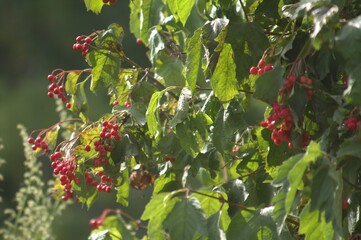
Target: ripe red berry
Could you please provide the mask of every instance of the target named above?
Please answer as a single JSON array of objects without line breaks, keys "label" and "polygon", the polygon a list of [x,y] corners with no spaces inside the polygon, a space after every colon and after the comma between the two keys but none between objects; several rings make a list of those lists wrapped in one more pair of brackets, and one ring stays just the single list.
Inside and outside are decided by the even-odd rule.
[{"label": "ripe red berry", "polygon": [[115,100],[112,105],[115,106],[119,104],[119,101],[117,100]]},{"label": "ripe red berry", "polygon": [[265,60],[263,59],[261,59],[258,64],[257,66],[260,68],[264,68],[266,65],[267,64]]},{"label": "ripe red berry", "polygon": [[136,41],[137,44],[139,45],[143,44],[143,41],[141,39],[137,38]]},{"label": "ripe red berry", "polygon": [[273,65],[270,64],[266,64],[264,68],[263,67],[265,73],[266,72],[267,72],[273,69]]},{"label": "ripe red berry", "polygon": [[82,41],[83,39],[83,37],[82,36],[78,36],[77,38],[76,36],[76,42],[78,42],[78,43]]},{"label": "ripe red berry", "polygon": [[70,103],[66,103],[65,107],[69,109],[70,107],[71,109],[71,104]]},{"label": "ripe red berry", "polygon": [[30,137],[27,139],[28,143],[33,144],[35,141],[36,140],[32,137]]},{"label": "ripe red berry", "polygon": [[86,37],[85,39],[85,43],[88,44],[92,43],[92,39],[90,37]]},{"label": "ripe red berry", "polygon": [[48,81],[52,82],[55,78],[54,75],[51,74],[47,76]]},{"label": "ripe red berry", "polygon": [[84,148],[85,151],[89,152],[91,149],[90,145],[86,145]]},{"label": "ripe red berry", "polygon": [[252,75],[257,75],[258,71],[258,68],[253,66],[253,67],[250,68],[249,73]]}]

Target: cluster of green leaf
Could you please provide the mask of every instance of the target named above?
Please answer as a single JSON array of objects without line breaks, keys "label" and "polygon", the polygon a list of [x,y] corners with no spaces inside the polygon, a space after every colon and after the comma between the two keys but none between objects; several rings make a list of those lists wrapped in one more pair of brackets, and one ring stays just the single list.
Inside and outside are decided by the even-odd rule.
[{"label": "cluster of green leaf", "polygon": [[[76,165],[76,176],[84,180],[84,174],[102,171],[116,180],[117,202],[127,206],[130,185],[140,190],[154,183],[153,195],[140,220],[148,222],[146,239],[237,239],[241,236],[246,239],[339,239],[351,237],[360,230],[360,177],[361,157],[359,149],[361,145],[359,128],[348,128],[344,121],[351,118],[360,121],[361,61],[361,4],[356,0],[301,1],[231,0],[132,0],[130,4],[130,31],[149,48],[148,56],[153,68],[146,70],[128,58],[122,49],[123,27],[113,23],[105,30],[98,31],[85,59],[91,68],[81,71],[66,71],[66,92],[71,96],[72,112],[80,116],[82,124],[62,123],[71,133],[66,143],[58,146]],[[289,108],[294,122],[290,131],[290,143],[274,144],[272,130],[259,126],[260,119],[255,112],[259,111],[266,118],[275,113],[271,108],[275,102]],[[104,120],[119,124],[120,141],[112,141],[112,151],[107,154],[109,164],[98,166],[91,161],[97,153],[94,149],[85,152],[84,147],[97,141]],[[134,239],[139,226],[128,226],[120,216],[109,218],[91,235],[90,239]],[[102,116],[96,122],[87,118],[86,83],[90,80],[89,90],[96,93],[100,87],[107,87],[111,104],[115,102],[111,112]],[[95,188],[81,181],[72,186],[80,201],[90,207],[98,194]],[[249,74],[249,69],[262,59],[272,65],[274,69],[259,76]],[[99,0],[85,0],[87,8],[98,14],[104,4]],[[305,148],[301,142],[304,131],[310,132],[311,142]],[[296,82],[289,88],[285,87],[289,75],[295,76]],[[307,86],[300,80],[304,75],[313,80]]]}]

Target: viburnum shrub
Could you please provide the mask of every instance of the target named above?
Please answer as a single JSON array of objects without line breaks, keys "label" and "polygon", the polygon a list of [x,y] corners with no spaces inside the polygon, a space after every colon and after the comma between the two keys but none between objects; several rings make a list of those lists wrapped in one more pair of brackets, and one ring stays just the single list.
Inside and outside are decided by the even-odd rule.
[{"label": "viburnum shrub", "polygon": [[[50,82],[48,96],[60,99],[68,109],[69,116],[52,126],[32,133],[29,140],[35,152],[48,156],[56,178],[60,197],[64,200],[72,199],[91,208],[98,194],[115,193],[115,201],[127,207],[130,187],[140,190],[151,187],[153,193],[140,219],[135,219],[119,210],[106,210],[104,214],[89,222],[92,228],[91,239],[137,239],[145,228],[148,239],[278,239],[356,239],[361,229],[360,212],[361,194],[361,133],[359,128],[361,97],[361,5],[358,0],[248,1],[231,0],[215,1],[131,0],[130,5],[130,33],[114,22],[103,30],[99,30],[76,37],[73,49],[81,52],[90,68],[79,70],[54,69],[46,79]],[[142,67],[127,56],[122,44],[124,34],[134,34],[137,43],[147,47],[151,67]],[[106,88],[109,95],[109,112],[94,120],[89,118],[87,96],[101,88]],[[104,5],[115,1],[84,0],[88,9],[98,14]]]}]

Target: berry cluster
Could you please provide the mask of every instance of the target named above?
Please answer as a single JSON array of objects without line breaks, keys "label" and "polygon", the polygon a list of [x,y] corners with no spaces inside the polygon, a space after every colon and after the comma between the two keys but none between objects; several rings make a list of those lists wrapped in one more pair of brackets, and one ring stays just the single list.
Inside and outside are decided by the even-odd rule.
[{"label": "berry cluster", "polygon": [[[268,129],[272,131],[271,137],[274,143],[274,144],[278,145],[283,142],[288,142],[288,147],[293,148],[291,137],[292,128],[294,127],[294,122],[293,117],[291,111],[287,106],[281,105],[275,102],[272,106],[272,113],[266,120],[261,122],[261,126]],[[304,131],[302,135],[302,141],[301,146],[306,147],[310,142],[310,136],[308,132]]]},{"label": "berry cluster", "polygon": [[80,179],[75,176],[74,172],[76,167],[75,166],[74,161],[69,160],[65,160],[62,153],[58,151],[50,155],[51,162],[52,160],[51,166],[54,170],[53,171],[54,175],[59,175],[59,179],[61,184],[63,187],[64,194],[61,199],[66,202],[69,198],[73,198],[74,194],[72,190],[72,181],[74,181],[77,185],[80,181]]},{"label": "berry cluster", "polygon": [[344,125],[350,130],[354,130],[357,129],[357,128],[359,124],[357,121],[356,117],[354,117],[350,116],[349,118],[344,121]]},{"label": "berry cluster", "polygon": [[93,39],[92,38],[88,36],[84,38],[83,36],[79,36],[76,38],[76,42],[77,43],[73,44],[73,50],[78,50],[82,52],[82,56],[86,56],[89,50],[89,46],[93,41]]},{"label": "berry cluster", "polygon": [[[52,74],[54,73],[48,75],[47,78],[50,83],[51,81],[51,83],[48,87],[48,92],[47,94],[49,98],[54,98],[55,94],[59,99],[61,99],[63,103],[65,103],[66,108],[71,108],[71,104],[69,103],[67,98],[65,95],[64,87],[63,82],[65,71],[61,70],[61,72],[56,75]],[[57,80],[56,82],[54,81]]]},{"label": "berry cluster", "polygon": [[301,76],[299,80],[300,84],[302,84],[307,87],[306,93],[308,97],[311,97],[313,94],[313,90],[309,87],[312,87],[313,81],[309,78],[305,76]]},{"label": "berry cluster", "polygon": [[278,103],[274,103],[272,106],[272,112],[273,112],[267,119],[267,120],[261,122],[261,126],[267,128],[272,131],[272,133],[271,137],[274,143],[277,145],[284,141],[291,143],[291,131],[294,125],[292,113],[288,107],[283,105],[279,105]]},{"label": "berry cluster", "polygon": [[102,192],[100,191],[107,192],[111,192],[112,190],[112,186],[116,181],[101,171],[100,171],[95,174],[100,178],[100,182],[97,181],[96,176],[91,175],[91,173],[87,172],[86,171],[84,175],[85,177],[85,181],[86,185],[96,187],[97,191]]},{"label": "berry cluster", "polygon": [[273,69],[273,65],[271,64],[267,64],[265,60],[262,58],[259,62],[257,66],[252,66],[249,71],[250,74],[253,75],[258,75],[260,76],[266,72],[271,71]]},{"label": "berry cluster", "polygon": [[103,121],[102,124],[102,129],[99,135],[100,138],[103,139],[115,139],[113,140],[118,141],[120,140],[119,129],[119,125],[115,123],[115,124],[110,123],[112,122],[107,121]]},{"label": "berry cluster", "polygon": [[49,76],[48,74],[48,79],[51,83],[52,82],[48,87],[48,94],[47,94],[49,98],[53,98],[55,95],[60,99],[61,99],[63,103],[65,103],[66,108],[70,108],[71,106],[71,105],[68,101],[67,97],[65,96],[64,85],[54,82],[53,82],[56,78],[54,75],[50,74]]},{"label": "berry cluster", "polygon": [[41,149],[46,152],[48,151],[48,144],[39,136],[34,139],[33,137],[29,137],[28,139],[28,143],[32,144],[32,150],[36,151],[37,149]]},{"label": "berry cluster", "polygon": [[296,77],[292,74],[288,74],[286,80],[283,85],[284,85],[284,86],[288,93],[289,92],[290,92],[294,85],[296,81]]}]

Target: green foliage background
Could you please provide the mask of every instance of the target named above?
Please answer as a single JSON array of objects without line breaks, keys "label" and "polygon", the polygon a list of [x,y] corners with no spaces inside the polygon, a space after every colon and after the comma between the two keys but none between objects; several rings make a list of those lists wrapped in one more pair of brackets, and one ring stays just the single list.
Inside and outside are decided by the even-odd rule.
[{"label": "green foliage background", "polygon": [[[0,1],[0,8],[0,138],[3,139],[4,148],[0,153],[0,157],[7,160],[0,170],[5,180],[0,182],[0,194],[3,200],[0,204],[0,223],[4,221],[3,209],[15,207],[15,193],[19,188],[23,179],[24,163],[24,155],[20,136],[16,125],[20,123],[26,126],[29,131],[51,125],[59,119],[53,99],[49,99],[46,95],[46,88],[48,83],[46,77],[50,70],[59,67],[66,69],[84,68],[86,65],[79,53],[72,50],[72,46],[75,41],[76,36],[98,29],[105,28],[111,22],[120,22],[124,27],[127,33],[124,40],[128,54],[135,60],[145,66],[150,65],[145,55],[145,47],[137,45],[134,37],[129,32],[128,24],[129,8],[129,0],[118,1],[116,5],[103,8],[103,14],[99,15],[87,11],[83,0],[48,1],[44,0],[34,1],[18,0],[20,1]],[[62,217],[57,219],[54,225],[57,239],[87,239],[90,230],[88,224],[89,219],[98,216],[103,209],[102,205],[114,206],[113,197],[105,196],[97,206],[88,211],[78,205],[71,206],[64,211]],[[92,109],[91,115],[98,116],[106,111],[107,105],[107,100],[101,101],[98,97],[94,103],[99,107]],[[140,206],[150,194],[149,190],[141,193],[135,192],[133,203],[139,202]],[[39,159],[44,165],[44,173],[47,178],[52,178],[51,169],[46,158]],[[135,215],[141,215],[140,208],[134,208]]]}]

